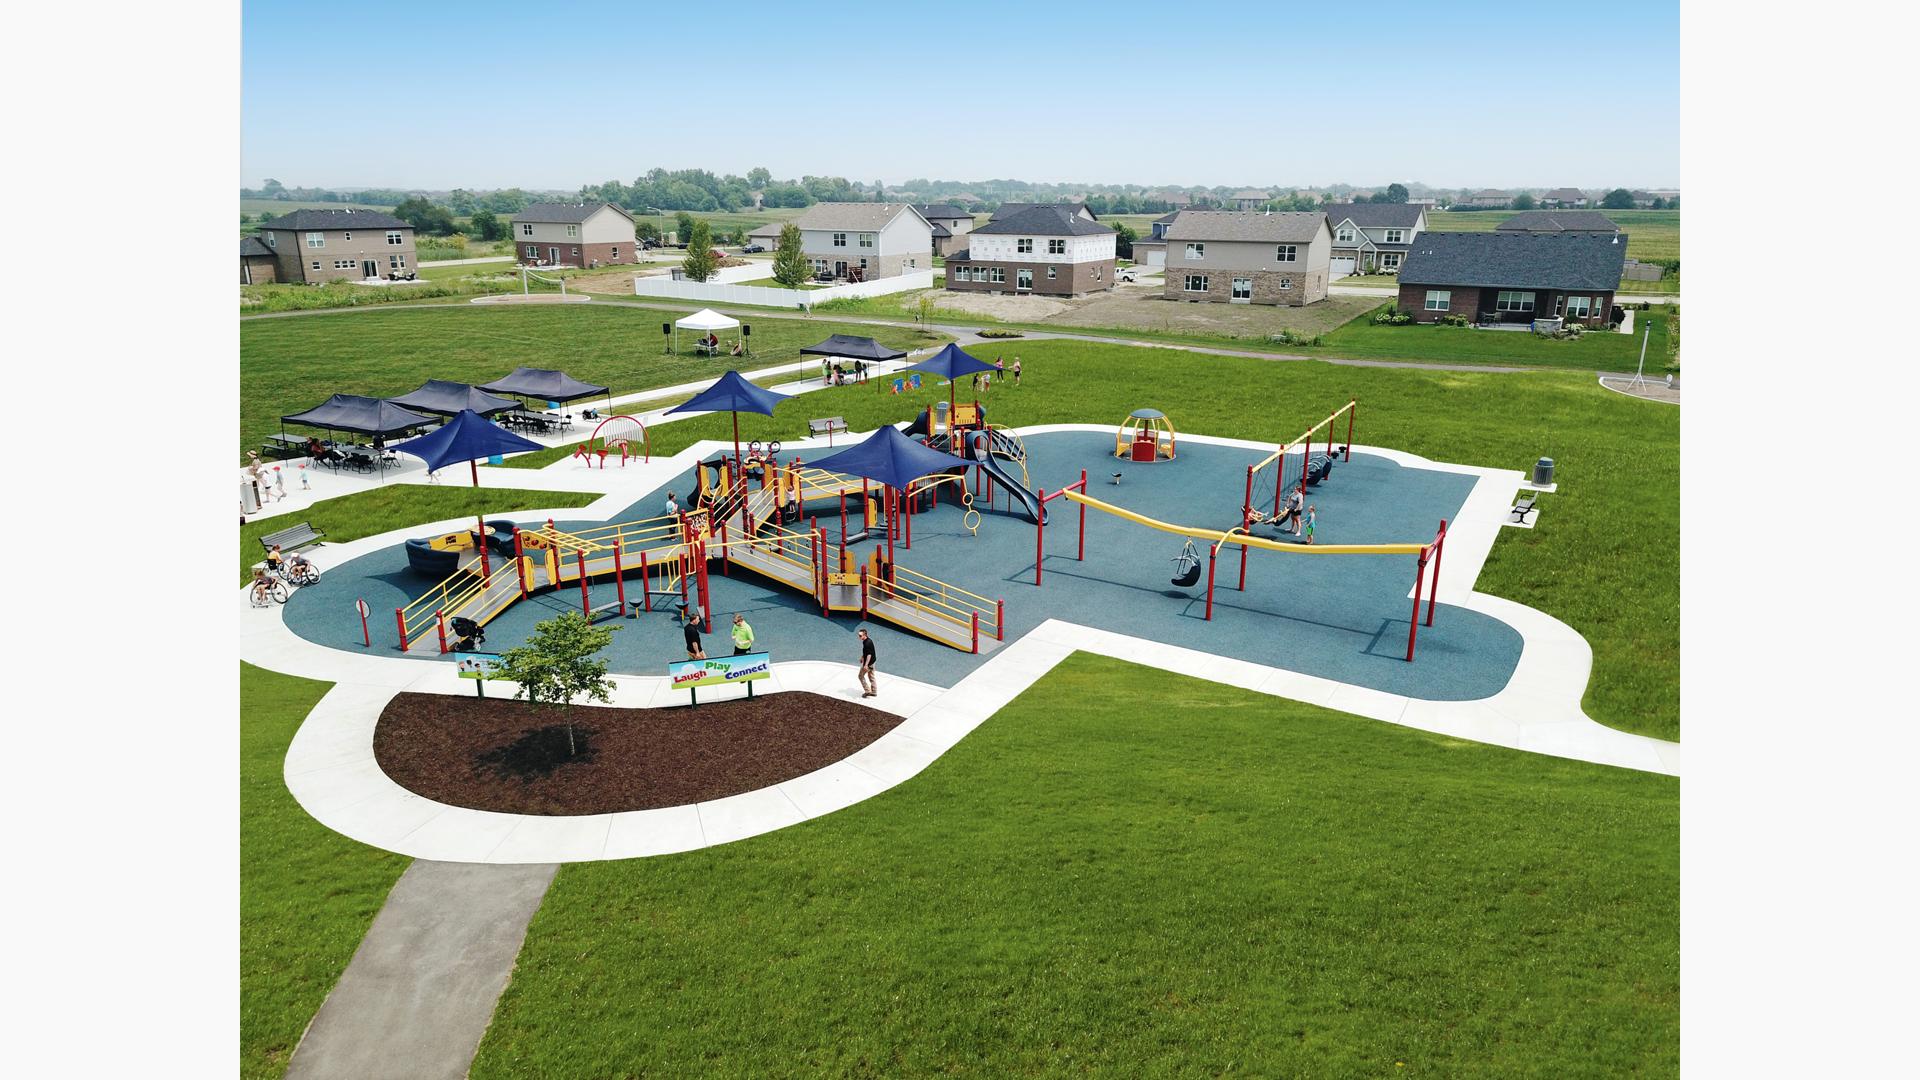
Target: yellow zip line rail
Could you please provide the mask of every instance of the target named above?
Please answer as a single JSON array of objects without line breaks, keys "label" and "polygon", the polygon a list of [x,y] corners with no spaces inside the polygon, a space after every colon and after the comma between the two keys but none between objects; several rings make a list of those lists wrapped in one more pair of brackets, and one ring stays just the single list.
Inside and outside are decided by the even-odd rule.
[{"label": "yellow zip line rail", "polygon": [[1369,554],[1378,555],[1395,554],[1418,555],[1427,549],[1427,543],[1315,545],[1285,543],[1236,533],[1173,524],[1151,518],[1071,490],[1062,490],[1059,495],[1089,507],[1162,532],[1208,541],[1214,544],[1236,544],[1252,548],[1299,554]]},{"label": "yellow zip line rail", "polygon": [[1252,466],[1253,471],[1258,471],[1274,461],[1286,455],[1290,450],[1303,445],[1310,447],[1314,434],[1331,424],[1341,416],[1357,409],[1357,398],[1350,401],[1294,439],[1282,444],[1277,450]]}]

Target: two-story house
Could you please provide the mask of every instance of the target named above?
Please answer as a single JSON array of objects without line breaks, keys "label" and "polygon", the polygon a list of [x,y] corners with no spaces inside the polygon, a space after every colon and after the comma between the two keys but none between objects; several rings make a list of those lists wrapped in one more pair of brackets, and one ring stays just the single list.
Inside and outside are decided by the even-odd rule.
[{"label": "two-story house", "polygon": [[418,267],[413,225],[384,211],[347,209],[301,209],[260,224],[258,238],[274,254],[274,280],[285,283],[316,284],[335,281],[361,281],[415,273]]},{"label": "two-story house", "polygon": [[1273,197],[1270,192],[1254,189],[1246,189],[1234,193],[1229,199],[1236,209],[1242,211],[1251,211],[1259,209]]},{"label": "two-story house", "polygon": [[1545,208],[1558,208],[1569,209],[1584,208],[1590,205],[1589,197],[1580,189],[1564,187],[1548,191],[1540,197],[1539,205]]},{"label": "two-story house", "polygon": [[629,212],[608,202],[583,202],[579,203],[533,203],[512,217],[510,226],[517,256],[524,263],[537,265],[583,267],[637,262],[635,222]]},{"label": "two-story house", "polygon": [[1624,265],[1626,237],[1556,233],[1432,232],[1421,236],[1399,274],[1398,308],[1421,322],[1432,322],[1446,315],[1463,315],[1477,323],[1529,323],[1545,315],[1593,326],[1606,326]]},{"label": "two-story house", "polygon": [[970,234],[968,248],[946,257],[946,286],[947,290],[1076,297],[1113,288],[1116,253],[1116,232],[1065,205],[1031,204],[1011,214],[1002,211]]},{"label": "two-story house", "polygon": [[1588,235],[1613,236],[1620,232],[1618,225],[1602,212],[1591,210],[1537,210],[1518,212],[1498,224],[1495,231],[1505,233],[1566,233]]},{"label": "two-story house", "polygon": [[1167,249],[1166,230],[1182,211],[1174,210],[1150,222],[1148,235],[1136,237],[1133,243],[1133,262],[1140,266],[1151,267],[1165,266]]},{"label": "two-story house", "polygon": [[1513,197],[1507,192],[1495,189],[1482,189],[1459,201],[1471,206],[1490,208],[1508,207]]},{"label": "two-story house", "polygon": [[1354,273],[1396,273],[1412,242],[1427,226],[1425,207],[1409,203],[1336,203],[1323,206],[1333,233],[1330,274],[1335,279]]},{"label": "two-story house", "polygon": [[1082,200],[1064,200],[1058,203],[1008,202],[1000,204],[993,212],[989,220],[995,220],[1021,213],[1036,206],[1057,206],[1070,213],[1087,221],[1097,222],[1098,218]]},{"label": "two-story house", "polygon": [[945,203],[917,204],[915,208],[929,222],[932,232],[932,254],[944,257],[967,247],[966,238],[975,225],[972,212],[956,205]]},{"label": "two-story house", "polygon": [[1326,298],[1333,238],[1325,212],[1263,212],[1181,211],[1166,230],[1164,298],[1176,300],[1303,306]]},{"label": "two-story house", "polygon": [[821,202],[810,207],[794,222],[801,231],[803,254],[816,273],[829,273],[836,279],[872,280],[932,268],[932,231],[930,223],[910,204]]}]

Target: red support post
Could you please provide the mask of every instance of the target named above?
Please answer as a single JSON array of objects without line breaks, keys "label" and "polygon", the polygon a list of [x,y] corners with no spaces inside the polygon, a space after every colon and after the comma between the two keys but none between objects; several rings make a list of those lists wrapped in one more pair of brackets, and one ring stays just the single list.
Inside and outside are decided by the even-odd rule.
[{"label": "red support post", "polygon": [[591,608],[586,561],[586,555],[584,551],[576,551],[577,566],[580,578],[582,612],[590,621],[591,617]]},{"label": "red support post", "polygon": [[1212,617],[1215,574],[1218,544],[1217,543],[1209,547],[1207,598],[1205,610],[1205,619],[1210,621]]},{"label": "red support post", "polygon": [[1004,600],[996,600],[995,631],[996,640],[1004,640]]},{"label": "red support post", "polygon": [[395,611],[400,651],[404,652],[408,650],[409,646],[403,610],[397,607]]},{"label": "red support post", "polygon": [[912,525],[914,514],[914,505],[917,500],[911,493],[910,487],[904,497],[905,507],[903,515],[904,523],[904,546],[910,551],[912,544]]},{"label": "red support post", "polygon": [[525,561],[523,553],[521,532],[516,524],[513,535],[516,575],[519,581],[521,599],[526,599],[529,594]]},{"label": "red support post", "polygon": [[1413,603],[1406,660],[1409,662],[1413,661],[1417,631],[1420,619],[1420,608],[1426,573],[1427,557],[1427,550],[1423,548],[1418,557],[1416,575],[1416,586]]},{"label": "red support post", "polygon": [[890,567],[894,561],[894,540],[895,506],[896,500],[894,490],[891,486],[884,489],[883,503],[886,519],[887,541],[887,562]]},{"label": "red support post", "polygon": [[1286,465],[1288,459],[1284,445],[1279,448],[1275,461],[1276,471],[1274,511],[1278,515],[1282,504],[1285,481]]},{"label": "red support post", "polygon": [[728,520],[723,520],[717,533],[721,552],[723,575],[730,577],[730,560],[726,557],[729,550],[727,540],[727,532]]},{"label": "red support post", "polygon": [[1043,487],[1037,493],[1039,512],[1036,527],[1036,554],[1035,583],[1037,588],[1042,585],[1042,565],[1044,558],[1044,534],[1046,515],[1045,510],[1046,494]]},{"label": "red support post", "polygon": [[491,573],[488,557],[488,533],[484,517],[480,516],[476,519],[480,527],[478,535],[478,550],[483,580],[489,577]]},{"label": "red support post", "polygon": [[643,549],[641,553],[641,562],[643,593],[643,605],[645,611],[651,612],[651,585],[650,570],[647,551]]},{"label": "red support post", "polygon": [[[1079,530],[1077,559],[1084,562],[1086,511],[1086,504],[1083,502],[1079,504]],[[1083,497],[1087,495],[1087,474],[1084,468],[1080,475],[1079,487],[1080,493]]]},{"label": "red support post", "polygon": [[1439,533],[1433,546],[1434,556],[1432,583],[1428,591],[1428,603],[1425,624],[1430,627],[1433,623],[1435,603],[1437,599],[1438,584],[1447,528],[1447,521],[1443,518],[1440,524]]},{"label": "red support post", "polygon": [[617,593],[617,598],[620,604],[620,611],[623,615],[627,609],[624,591],[624,579],[621,544],[616,536],[613,545],[613,559]]},{"label": "red support post", "polygon": [[840,531],[843,547],[847,542],[847,526],[845,496],[845,491],[843,488],[839,493],[840,527]]},{"label": "red support post", "polygon": [[439,651],[443,654],[448,651],[446,636],[446,627],[443,610],[436,610],[436,622],[439,641]]},{"label": "red support post", "polygon": [[975,654],[979,653],[979,613],[977,609],[973,611],[971,621],[971,652]]},{"label": "red support post", "polygon": [[868,568],[863,564],[860,571],[861,613],[863,619],[868,618]]},{"label": "red support post", "polygon": [[697,561],[698,585],[697,594],[702,613],[703,625],[703,633],[712,634],[712,616],[707,567],[707,558],[704,543],[702,543]]}]

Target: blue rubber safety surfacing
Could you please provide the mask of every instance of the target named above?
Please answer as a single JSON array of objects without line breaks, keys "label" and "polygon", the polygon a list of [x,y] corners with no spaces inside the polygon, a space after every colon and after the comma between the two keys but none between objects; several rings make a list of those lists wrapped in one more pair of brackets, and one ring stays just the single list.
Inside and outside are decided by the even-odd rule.
[{"label": "blue rubber safety surfacing", "polygon": [[[914,517],[912,549],[895,544],[898,564],[1005,603],[1009,643],[1050,617],[1415,698],[1463,701],[1490,696],[1505,686],[1522,652],[1519,632],[1489,616],[1440,602],[1433,627],[1421,626],[1415,663],[1404,662],[1415,556],[1305,555],[1251,551],[1245,592],[1237,591],[1240,553],[1224,548],[1216,569],[1214,618],[1205,621],[1205,566],[1197,585],[1185,590],[1171,585],[1182,540],[1090,509],[1086,513],[1086,559],[1075,560],[1080,509],[1066,500],[1052,501],[1042,587],[1034,587],[1035,527],[1001,495],[983,515],[978,537],[968,535],[948,488],[938,509]],[[1238,523],[1247,467],[1261,451],[1181,442],[1178,459],[1144,465],[1114,459],[1111,434],[1065,431],[1026,437],[1032,480],[1049,491],[1075,481],[1085,467],[1092,496],[1169,523],[1223,529]],[[1306,496],[1317,509],[1316,539],[1323,544],[1425,542],[1443,519],[1454,519],[1474,483],[1473,476],[1402,466],[1380,456],[1358,453]],[[392,612],[435,584],[408,570],[402,545],[396,544],[328,571],[321,584],[296,591],[284,611],[293,632],[319,644],[373,655],[399,656]],[[857,663],[857,614],[824,618],[810,597],[735,567],[730,577],[715,562],[709,578],[714,620],[709,652],[731,651],[726,635],[733,612],[743,612],[775,661],[809,659]],[[870,623],[882,672],[949,687],[984,660],[876,621]],[[606,653],[613,673],[656,675],[685,654],[681,630],[667,610],[631,619],[602,616],[602,624],[620,627]],[[581,608],[576,586],[518,602],[488,624],[486,649],[494,652],[525,641],[537,621]],[[611,519],[630,520],[660,515],[668,488],[685,500],[695,485],[691,469]],[[373,647],[364,648],[354,604],[361,597],[372,607]],[[812,505],[830,539],[839,536],[838,514],[823,500]],[[596,605],[615,598],[608,580],[591,587]],[[406,655],[441,660],[430,641]],[[561,529],[585,529],[601,521],[558,520]],[[873,543],[853,546],[863,561]]]}]

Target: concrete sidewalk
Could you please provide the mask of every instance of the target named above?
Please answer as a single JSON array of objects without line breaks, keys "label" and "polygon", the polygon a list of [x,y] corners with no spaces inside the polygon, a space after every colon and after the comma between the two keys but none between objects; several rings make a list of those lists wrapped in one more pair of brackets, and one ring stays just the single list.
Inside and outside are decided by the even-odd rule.
[{"label": "concrete sidewalk", "polygon": [[288,1080],[458,1080],[466,1074],[515,962],[529,924],[557,870],[556,864],[481,865],[418,860],[401,876],[344,973],[296,1048],[285,1075]]}]

